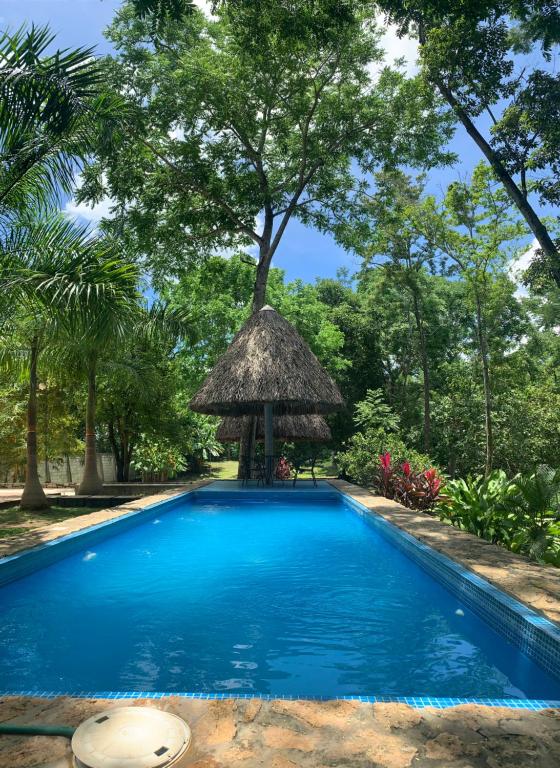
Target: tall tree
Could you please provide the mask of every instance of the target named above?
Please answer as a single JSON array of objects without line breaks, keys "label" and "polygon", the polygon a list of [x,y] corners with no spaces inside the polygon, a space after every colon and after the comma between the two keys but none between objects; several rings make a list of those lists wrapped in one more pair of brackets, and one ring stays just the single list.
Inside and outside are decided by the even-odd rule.
[{"label": "tall tree", "polygon": [[443,207],[439,209],[434,198],[428,198],[419,206],[414,214],[414,226],[429,244],[450,260],[454,267],[466,282],[473,302],[476,336],[482,371],[485,417],[486,457],[485,467],[487,474],[492,469],[494,449],[491,369],[489,343],[488,314],[493,284],[491,277],[501,271],[519,244],[524,232],[519,220],[512,213],[511,202],[503,190],[498,186],[490,169],[484,165],[479,165],[473,174],[471,182],[455,182],[448,188]]},{"label": "tall tree", "polygon": [[401,34],[415,34],[419,42],[423,76],[436,87],[481,152],[513,202],[523,216],[539,245],[540,257],[532,269],[534,277],[543,273],[560,286],[560,255],[559,248],[537,208],[537,200],[546,205],[558,206],[560,199],[559,167],[560,137],[557,128],[560,117],[560,77],[535,57],[516,68],[514,54],[540,48],[546,58],[554,45],[560,42],[560,13],[555,0],[466,0],[461,3],[437,0],[381,0],[373,4],[385,12],[390,20],[398,24]]},{"label": "tall tree", "polygon": [[[27,464],[26,481],[21,500],[22,508],[40,509],[49,505],[40,483],[37,468],[37,412],[38,366],[41,353],[47,351],[57,354],[64,345],[64,338],[86,340],[106,326],[112,317],[123,315],[123,294],[131,285],[135,288],[137,277],[135,269],[119,263],[111,244],[92,235],[88,230],[59,215],[52,214],[43,218],[14,226],[3,240],[3,248],[0,252],[0,287],[17,310],[0,318],[4,335],[1,351],[5,360],[19,357],[27,371],[29,386],[27,409]],[[88,439],[86,424],[86,444]]]},{"label": "tall tree", "polygon": [[108,194],[115,203],[113,226],[125,234],[136,251],[146,255],[155,275],[181,272],[189,262],[211,254],[218,248],[254,247],[258,253],[252,308],[263,307],[270,265],[292,216],[324,227],[326,217],[343,217],[361,183],[354,174],[397,163],[425,164],[446,159],[439,149],[449,129],[431,89],[386,68],[375,78],[370,69],[381,61],[376,24],[353,12],[321,25],[315,17],[327,1],[302,8],[283,3],[220,4],[217,18],[208,19],[199,10],[177,22],[169,19],[156,34],[148,21],[139,20],[129,3],[119,12],[108,34],[119,54],[108,62],[108,79],[116,91],[126,96],[136,109],[134,122],[88,167],[80,196],[91,201]]}]

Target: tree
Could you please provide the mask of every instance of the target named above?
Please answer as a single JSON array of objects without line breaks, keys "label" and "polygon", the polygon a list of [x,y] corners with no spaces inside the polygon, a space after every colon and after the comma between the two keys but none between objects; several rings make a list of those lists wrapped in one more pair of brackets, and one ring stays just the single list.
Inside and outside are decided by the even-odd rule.
[{"label": "tree", "polygon": [[[491,277],[502,270],[511,252],[511,244],[517,245],[524,232],[518,219],[512,215],[511,204],[506,194],[497,186],[492,173],[486,165],[479,165],[473,174],[471,184],[464,182],[454,182],[447,190],[443,207],[439,212],[434,199],[429,197],[417,210],[414,216],[414,225],[418,233],[444,256],[448,258],[466,282],[473,304],[477,345],[481,363],[484,395],[486,448],[486,473],[492,469],[494,448],[492,409],[492,393],[488,326],[494,283]],[[502,333],[505,329],[501,328],[502,338],[508,338]]]},{"label": "tree", "polygon": [[72,189],[75,173],[81,162],[94,151],[99,135],[100,124],[108,120],[114,122],[122,117],[122,101],[103,92],[103,72],[91,49],[58,50],[52,53],[46,52],[55,40],[48,27],[32,27],[28,29],[23,27],[13,33],[0,33],[0,216],[2,220],[51,202]]},{"label": "tree", "polygon": [[145,255],[156,277],[183,271],[187,265],[220,249],[254,247],[258,252],[252,309],[262,308],[272,259],[292,216],[322,227],[344,215],[361,183],[354,173],[356,165],[365,173],[386,164],[407,163],[423,165],[448,159],[439,149],[449,129],[430,88],[386,68],[375,81],[369,67],[381,60],[375,23],[349,12],[338,23],[318,24],[313,12],[282,4],[220,4],[218,20],[209,20],[199,10],[177,21],[168,20],[156,35],[148,21],[139,20],[128,3],[118,14],[108,34],[119,54],[108,62],[108,79],[116,91],[127,96],[135,108],[135,118],[110,146],[97,152],[97,160],[86,171],[80,197],[92,201],[108,194],[114,202],[114,220],[106,225],[124,233],[132,249]]},{"label": "tree", "polygon": [[111,345],[111,352],[102,354],[99,360],[99,421],[106,427],[108,440],[116,463],[118,481],[128,481],[131,463],[141,436],[144,442],[151,436],[181,442],[183,420],[176,401],[180,398],[187,402],[189,398],[184,392],[175,358],[186,339],[191,340],[192,320],[182,308],[155,302],[150,308],[140,307],[134,314],[123,338]]},{"label": "tree", "polygon": [[[513,53],[539,46],[546,56],[552,46],[560,41],[560,15],[556,1],[527,0],[466,0],[460,3],[431,0],[412,2],[405,0],[382,0],[374,4],[385,12],[390,20],[398,24],[401,34],[416,34],[420,44],[422,71],[426,80],[435,86],[478,147],[539,243],[541,258],[533,269],[534,276],[544,272],[560,287],[560,255],[557,244],[535,206],[534,197],[538,196],[543,203],[557,206],[560,199],[559,169],[560,137],[558,133],[560,77],[543,66],[530,65],[516,73]],[[485,130],[485,119],[491,129]]]},{"label": "tree", "polygon": [[344,237],[351,247],[363,256],[362,270],[380,267],[385,270],[392,281],[407,294],[410,300],[414,319],[417,350],[422,371],[423,393],[423,450],[429,454],[431,447],[431,391],[428,340],[429,329],[425,317],[425,304],[430,285],[424,278],[426,267],[434,267],[436,252],[433,246],[416,231],[410,216],[410,210],[418,205],[422,192],[422,180],[414,182],[401,171],[378,173],[375,178],[375,194],[364,197],[364,209],[362,217],[368,225],[369,235],[363,238],[364,227],[359,225],[357,242],[354,221],[349,224],[349,234]]},{"label": "tree", "polygon": [[[22,508],[39,509],[49,505],[40,483],[37,470],[37,402],[39,357],[43,351],[59,352],[64,338],[77,338],[83,342],[99,333],[117,316],[122,320],[123,297],[130,285],[135,286],[137,277],[135,268],[118,263],[111,243],[92,235],[88,230],[59,215],[51,215],[14,226],[4,239],[0,265],[0,287],[17,309],[15,314],[1,318],[5,337],[2,352],[4,358],[18,358],[27,371],[29,386],[27,409],[27,467],[25,488],[21,500]],[[92,442],[86,422],[86,445]]]}]

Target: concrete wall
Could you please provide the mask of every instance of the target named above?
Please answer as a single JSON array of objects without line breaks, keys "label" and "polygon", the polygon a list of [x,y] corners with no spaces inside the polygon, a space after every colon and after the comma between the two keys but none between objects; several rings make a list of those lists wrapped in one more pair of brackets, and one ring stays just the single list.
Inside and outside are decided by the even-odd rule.
[{"label": "concrete wall", "polygon": [[[114,460],[112,454],[107,453],[97,455],[98,463],[98,471],[103,482],[116,482],[116,469]],[[49,462],[51,482],[57,484],[67,484],[68,480],[66,459]],[[72,484],[76,484],[80,483],[83,475],[84,457],[69,457],[70,471],[72,479]],[[45,482],[45,464],[41,459],[38,463],[38,469],[41,482]]]}]

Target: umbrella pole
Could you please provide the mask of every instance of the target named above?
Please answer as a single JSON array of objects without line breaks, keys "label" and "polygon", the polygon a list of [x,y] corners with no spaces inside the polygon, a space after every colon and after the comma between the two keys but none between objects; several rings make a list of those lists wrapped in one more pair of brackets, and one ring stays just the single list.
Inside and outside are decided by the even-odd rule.
[{"label": "umbrella pole", "polygon": [[266,485],[273,485],[273,468],[274,459],[273,454],[274,450],[273,441],[273,409],[271,403],[266,403],[264,407],[264,421],[265,443],[265,471]]}]

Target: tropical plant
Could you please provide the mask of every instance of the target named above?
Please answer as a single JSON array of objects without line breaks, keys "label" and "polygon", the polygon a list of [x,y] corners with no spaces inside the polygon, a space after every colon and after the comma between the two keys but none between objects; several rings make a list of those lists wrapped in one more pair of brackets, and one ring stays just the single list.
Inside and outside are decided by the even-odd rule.
[{"label": "tropical plant", "polygon": [[[26,484],[21,501],[22,507],[37,509],[49,505],[40,484],[37,471],[37,411],[38,365],[41,352],[62,356],[61,350],[81,344],[91,350],[91,340],[100,338],[107,327],[123,322],[125,304],[132,288],[136,290],[137,273],[134,267],[119,262],[115,255],[114,244],[92,234],[86,226],[79,226],[61,215],[51,214],[39,219],[25,222],[21,220],[6,233],[0,255],[0,289],[10,296],[17,312],[3,317],[4,342],[1,348],[2,358],[12,365],[16,362],[28,372],[29,392],[27,411],[27,463]],[[95,434],[93,430],[91,401],[95,402],[94,380],[88,399],[88,420],[86,424],[86,468],[88,455],[95,461]]]},{"label": "tropical plant", "polygon": [[529,555],[533,559],[560,565],[560,470],[541,465],[530,475],[522,475],[514,479],[516,493],[512,500],[515,517],[515,529],[510,541],[510,549]]},{"label": "tropical plant", "polygon": [[79,164],[94,151],[107,121],[119,122],[125,113],[121,98],[104,93],[103,66],[94,58],[92,49],[57,50],[48,53],[55,39],[47,27],[29,27],[21,27],[16,32],[0,32],[0,216],[5,217],[31,210],[34,205],[43,205],[59,198],[61,194],[72,189]]},{"label": "tropical plant", "polygon": [[216,439],[217,422],[215,418],[195,413],[192,425],[192,430],[190,438],[189,453],[198,465],[220,456],[223,450],[223,445]]},{"label": "tropical plant", "polygon": [[186,470],[187,462],[183,453],[179,447],[166,438],[159,438],[152,435],[141,434],[132,461],[132,467],[141,473],[144,482],[163,481],[175,477],[177,473]]},{"label": "tropical plant", "polygon": [[437,509],[438,515],[445,521],[471,533],[495,543],[504,543],[510,541],[514,533],[515,521],[512,511],[512,501],[517,492],[516,484],[509,480],[503,470],[495,470],[485,476],[481,475],[453,480],[448,480],[445,484]]},{"label": "tropical plant", "polygon": [[436,469],[432,468],[419,472],[413,472],[409,462],[403,462],[399,472],[394,474],[393,483],[393,498],[408,508],[425,511],[431,511],[434,507],[438,500],[442,481]]}]

